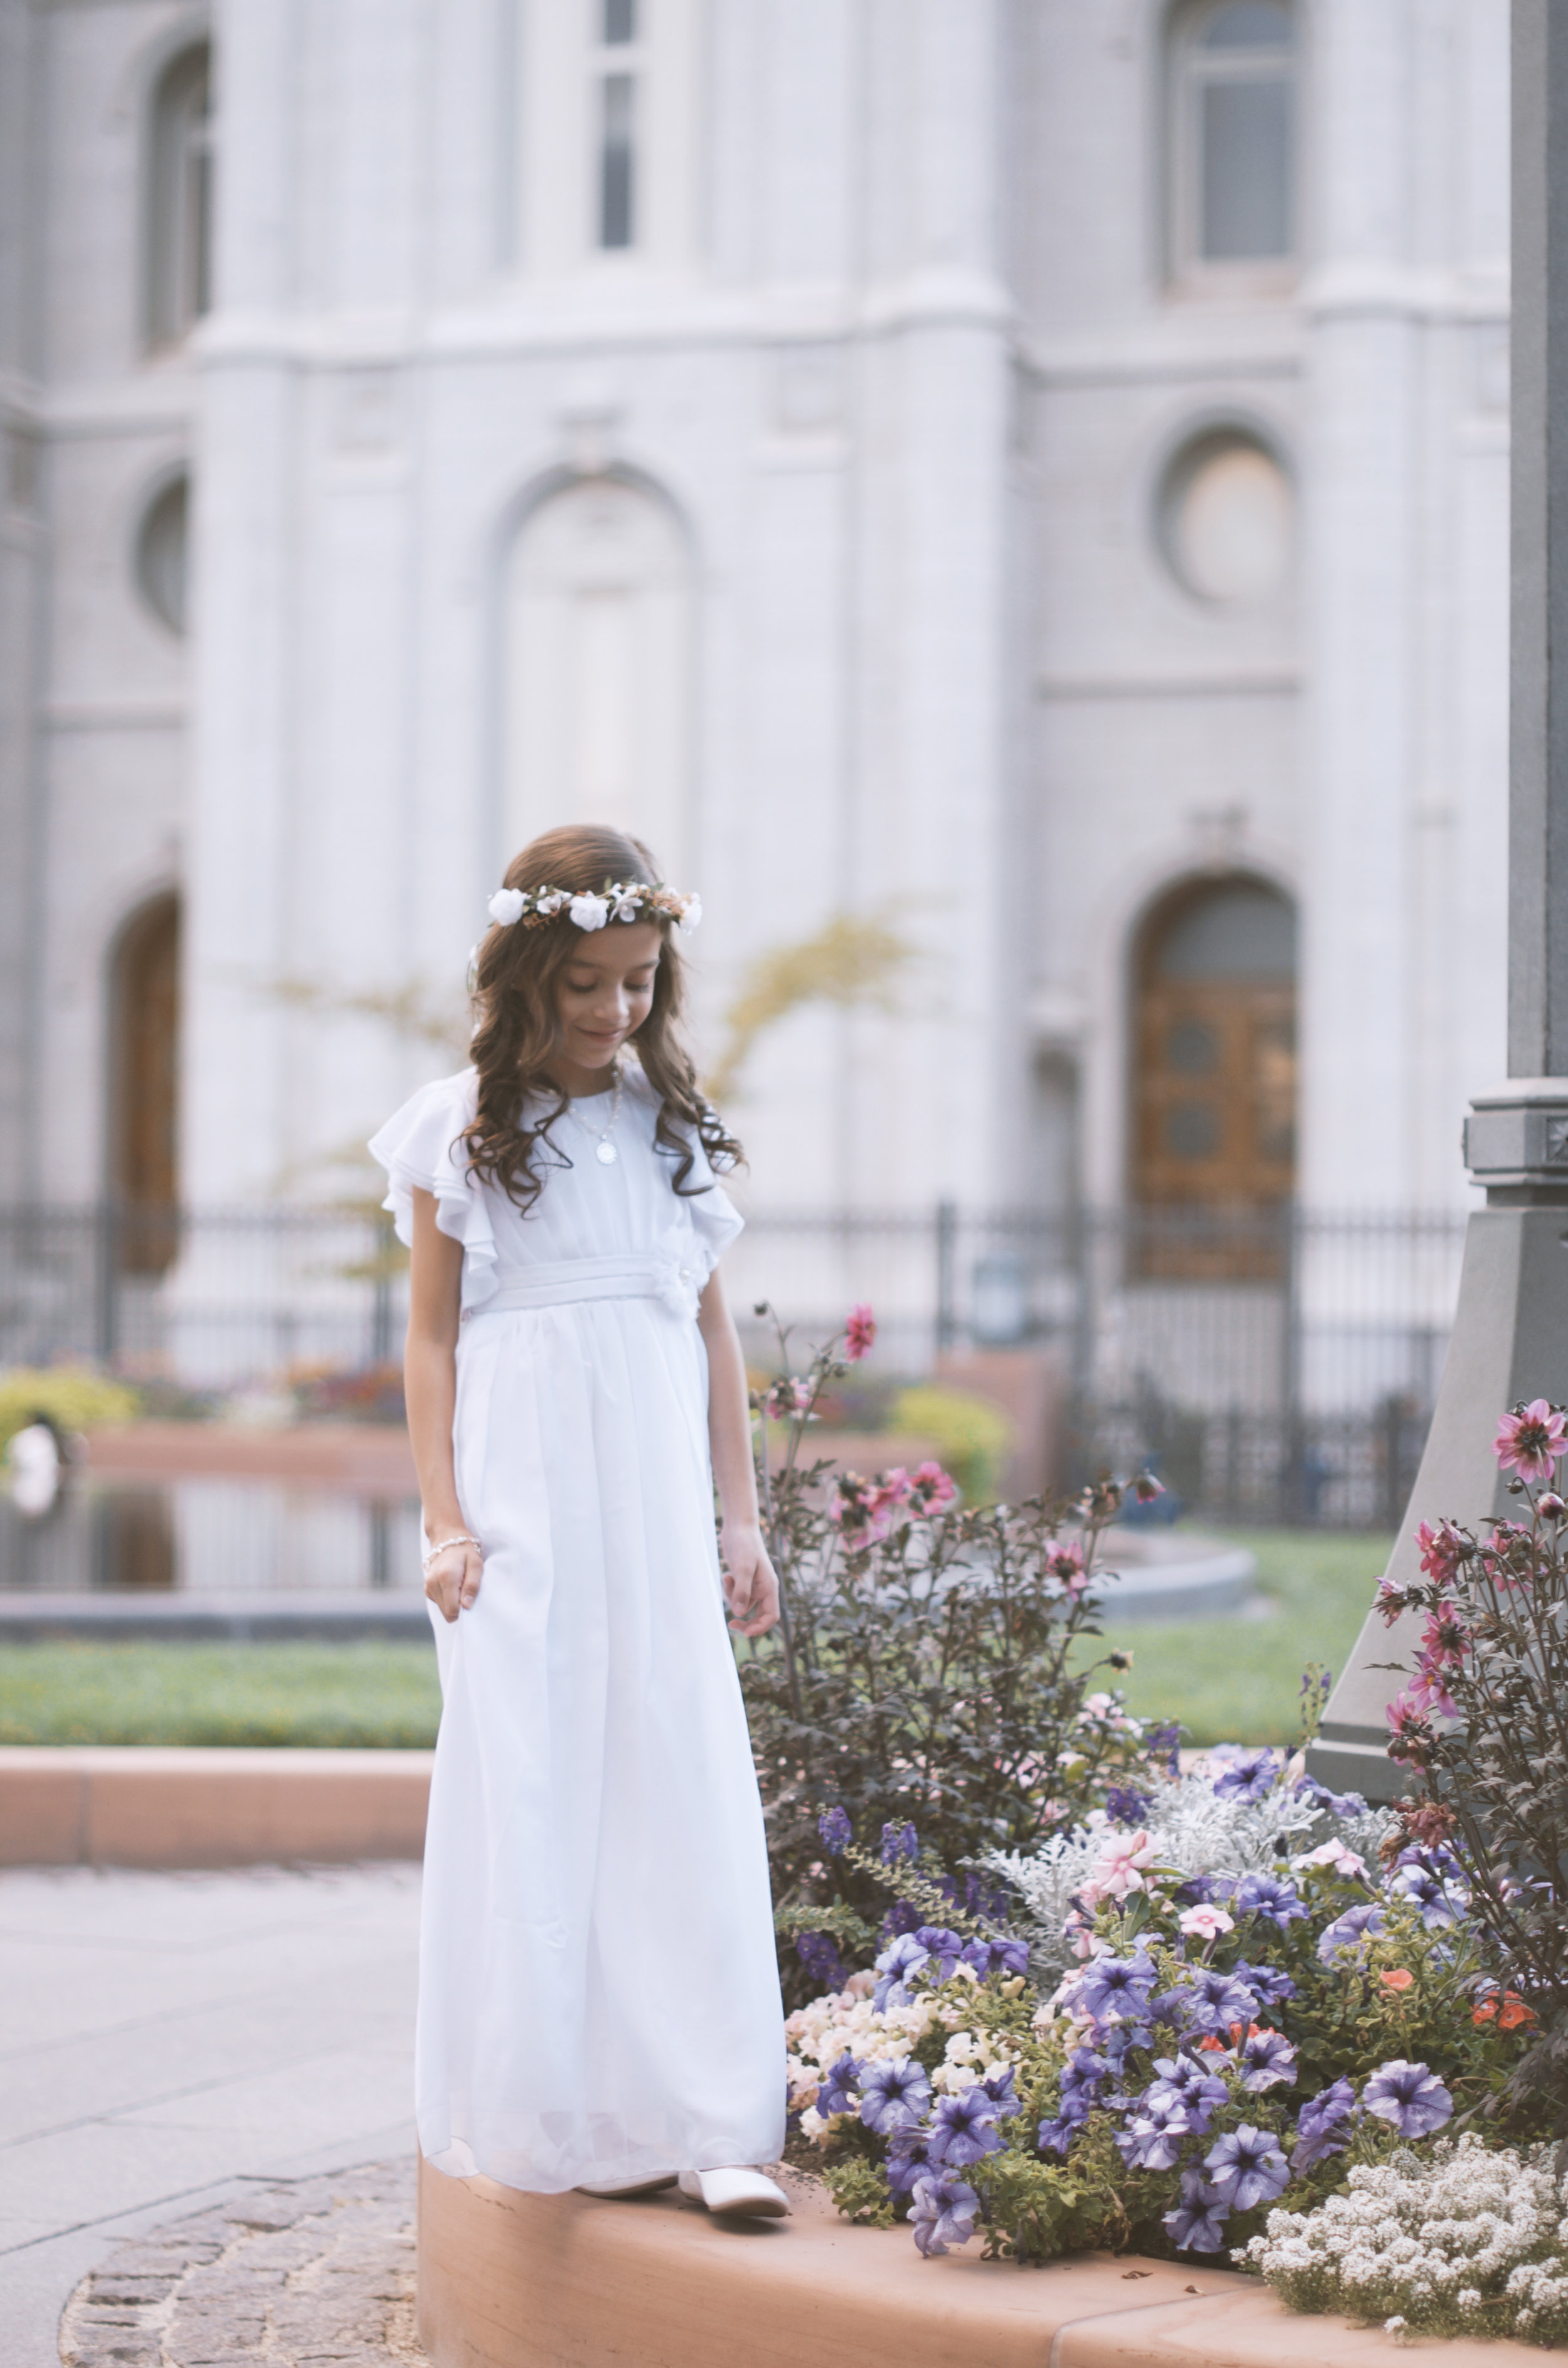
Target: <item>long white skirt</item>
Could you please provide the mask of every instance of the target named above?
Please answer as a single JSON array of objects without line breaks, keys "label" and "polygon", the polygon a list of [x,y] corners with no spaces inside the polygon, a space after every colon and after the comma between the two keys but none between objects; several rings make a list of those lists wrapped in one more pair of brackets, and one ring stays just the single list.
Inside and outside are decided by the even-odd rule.
[{"label": "long white skirt", "polygon": [[785,2052],[762,1819],[743,1703],[723,1614],[712,1519],[705,1356],[697,1326],[646,1297],[479,1313],[460,1328],[455,1440],[460,1501],[487,1553],[479,1601],[452,1626],[433,1611],[444,1697],[426,1855],[415,2076],[422,2151],[439,2169],[540,2192],[775,2159],[783,2146]]}]

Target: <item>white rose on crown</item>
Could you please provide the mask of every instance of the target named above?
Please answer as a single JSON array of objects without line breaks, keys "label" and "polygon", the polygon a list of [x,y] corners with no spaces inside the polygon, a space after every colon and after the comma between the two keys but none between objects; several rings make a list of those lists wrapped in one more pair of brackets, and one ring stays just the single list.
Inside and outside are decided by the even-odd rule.
[{"label": "white rose on crown", "polygon": [[493,895],[489,902],[488,909],[491,918],[500,926],[512,926],[519,920],[525,909],[526,902],[525,894],[521,890],[503,887]]},{"label": "white rose on crown", "polygon": [[597,930],[606,926],[610,909],[608,899],[597,894],[585,894],[573,896],[569,908],[569,916],[574,924],[585,932]]}]

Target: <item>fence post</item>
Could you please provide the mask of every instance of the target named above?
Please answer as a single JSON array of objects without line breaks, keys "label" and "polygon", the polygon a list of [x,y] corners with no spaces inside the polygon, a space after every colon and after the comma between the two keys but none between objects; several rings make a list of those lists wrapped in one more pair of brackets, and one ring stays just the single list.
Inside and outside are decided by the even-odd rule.
[{"label": "fence post", "polygon": [[112,1367],[118,1350],[118,1271],[120,1231],[118,1204],[109,1198],[98,1204],[95,1228],[96,1302],[94,1332],[95,1352],[100,1363]]},{"label": "fence post", "polygon": [[1300,1291],[1301,1213],[1293,1201],[1280,1206],[1282,1292],[1279,1388],[1283,1455],[1281,1468],[1280,1509],[1287,1522],[1301,1520],[1303,1507],[1304,1446],[1300,1403],[1301,1326]]},{"label": "fence post", "polygon": [[392,1219],[385,1212],[378,1212],[375,1252],[371,1327],[371,1364],[380,1366],[390,1361],[392,1354],[392,1259],[395,1236]]},{"label": "fence post", "polygon": [[936,1344],[938,1352],[954,1345],[958,1337],[956,1293],[956,1262],[958,1218],[957,1203],[945,1199],[937,1202],[936,1213],[937,1301]]}]

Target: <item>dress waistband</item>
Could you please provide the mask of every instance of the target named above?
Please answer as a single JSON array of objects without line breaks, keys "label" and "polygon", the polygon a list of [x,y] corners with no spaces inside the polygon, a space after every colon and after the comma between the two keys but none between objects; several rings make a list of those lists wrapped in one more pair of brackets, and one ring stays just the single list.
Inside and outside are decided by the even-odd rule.
[{"label": "dress waistband", "polygon": [[522,1268],[497,1267],[495,1291],[467,1312],[469,1320],[495,1312],[532,1309],[591,1301],[640,1298],[656,1298],[675,1315],[689,1317],[696,1315],[701,1278],[697,1264],[653,1255],[629,1255],[540,1263]]}]

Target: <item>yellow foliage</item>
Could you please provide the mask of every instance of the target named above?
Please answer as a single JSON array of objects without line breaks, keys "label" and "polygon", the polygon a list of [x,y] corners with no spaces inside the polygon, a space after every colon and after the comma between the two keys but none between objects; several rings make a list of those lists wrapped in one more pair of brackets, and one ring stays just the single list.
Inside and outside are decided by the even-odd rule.
[{"label": "yellow foliage", "polygon": [[895,974],[915,958],[915,949],[882,923],[871,918],[838,914],[812,938],[772,949],[750,965],[740,990],[725,1015],[729,1041],[705,1087],[712,1099],[722,1103],[733,1091],[740,1073],[760,1035],[796,1010],[815,1001],[843,1008],[869,1005],[890,1011],[897,1008],[892,986]]},{"label": "yellow foliage", "polygon": [[1001,1468],[1012,1445],[1013,1427],[1005,1415],[988,1400],[966,1392],[920,1383],[900,1393],[890,1413],[890,1429],[930,1438],[937,1445],[940,1461],[957,1481],[970,1505],[994,1501]]},{"label": "yellow foliage", "polygon": [[47,1414],[63,1433],[134,1419],[140,1404],[136,1391],[85,1367],[63,1365],[45,1368],[14,1368],[0,1373],[0,1447],[40,1413]]}]

